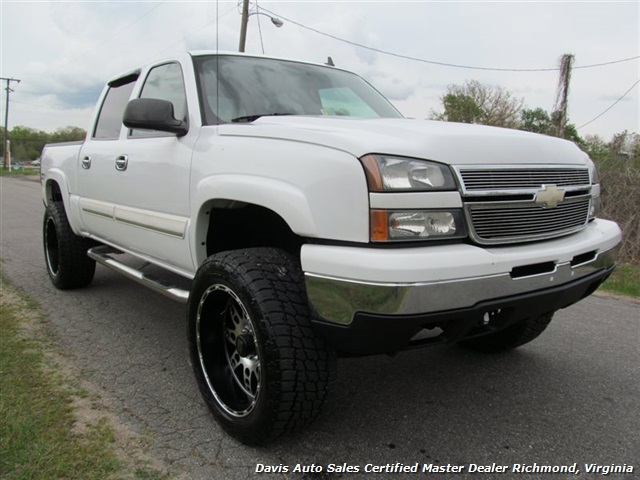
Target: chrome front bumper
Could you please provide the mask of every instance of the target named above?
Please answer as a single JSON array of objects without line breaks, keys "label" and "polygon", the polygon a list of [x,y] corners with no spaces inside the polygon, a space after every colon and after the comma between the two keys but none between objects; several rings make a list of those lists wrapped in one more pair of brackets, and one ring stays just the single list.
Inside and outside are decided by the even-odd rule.
[{"label": "chrome front bumper", "polygon": [[[408,316],[469,308],[482,302],[540,291],[568,284],[615,265],[620,235],[617,225],[601,221],[600,227],[594,225],[591,232],[581,233],[559,240],[541,243],[529,248],[538,252],[529,258],[533,263],[515,262],[510,258],[511,266],[508,270],[498,273],[440,280],[408,282],[385,282],[353,279],[309,272],[305,273],[307,293],[311,304],[324,322],[341,326],[350,326],[357,313],[391,316]],[[570,254],[571,237],[581,253]],[[487,271],[500,262],[494,257],[492,262],[487,264]],[[517,253],[527,252],[526,247],[519,246]],[[469,270],[477,271],[478,263],[469,266]],[[373,255],[385,256],[385,250],[380,250]],[[456,261],[454,254],[450,260],[454,265]],[[457,263],[464,262],[464,258],[459,258]],[[598,243],[593,238],[600,238]],[[446,247],[440,247],[446,252]]]}]

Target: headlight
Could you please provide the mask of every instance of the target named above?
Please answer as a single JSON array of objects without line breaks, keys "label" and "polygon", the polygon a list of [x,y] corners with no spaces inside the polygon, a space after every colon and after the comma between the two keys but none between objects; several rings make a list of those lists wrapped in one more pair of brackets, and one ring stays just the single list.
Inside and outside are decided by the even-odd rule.
[{"label": "headlight", "polygon": [[448,166],[429,161],[382,155],[372,154],[360,158],[365,170],[370,191],[376,192],[393,191],[432,191],[455,190],[456,186],[453,176]]},{"label": "headlight", "polygon": [[432,211],[412,210],[403,211],[387,210],[371,210],[371,241],[377,242],[386,241],[437,240],[462,238],[466,236],[461,210],[436,210]]}]

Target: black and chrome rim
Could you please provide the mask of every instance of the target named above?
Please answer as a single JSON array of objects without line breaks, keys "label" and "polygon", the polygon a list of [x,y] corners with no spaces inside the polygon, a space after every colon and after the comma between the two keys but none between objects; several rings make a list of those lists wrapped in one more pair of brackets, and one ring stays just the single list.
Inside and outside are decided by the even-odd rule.
[{"label": "black and chrome rim", "polygon": [[54,222],[52,218],[47,218],[45,225],[44,239],[45,243],[45,254],[48,270],[52,276],[56,276],[59,269],[59,247],[57,233]]},{"label": "black and chrome rim", "polygon": [[258,344],[254,326],[245,306],[236,293],[225,285],[216,284],[209,287],[203,294],[199,303],[196,324],[196,335],[198,355],[202,371],[210,391],[219,406],[228,414],[234,417],[245,417],[254,409],[260,393],[261,368]]}]

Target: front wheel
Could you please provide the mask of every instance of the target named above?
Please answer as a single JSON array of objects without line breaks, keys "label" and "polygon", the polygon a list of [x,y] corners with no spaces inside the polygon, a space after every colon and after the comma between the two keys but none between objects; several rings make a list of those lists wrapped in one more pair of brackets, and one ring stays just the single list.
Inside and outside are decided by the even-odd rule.
[{"label": "front wheel", "polygon": [[527,318],[520,320],[516,323],[502,330],[459,342],[459,345],[470,349],[487,353],[498,353],[508,351],[530,342],[539,336],[547,327],[553,318],[554,312],[550,312],[536,317]]},{"label": "front wheel", "polygon": [[269,248],[256,248],[220,253],[207,259],[196,274],[189,300],[188,336],[192,365],[205,402],[222,428],[243,443],[262,444],[309,423],[320,413],[335,374],[335,353],[313,333],[301,269],[291,256],[281,251]]},{"label": "front wheel", "polygon": [[59,289],[68,289],[84,287],[92,281],[95,271],[95,261],[87,256],[87,250],[93,246],[93,242],[89,239],[75,235],[70,225],[62,202],[50,202],[46,207],[43,223],[43,240],[45,261],[48,273],[53,285]]}]

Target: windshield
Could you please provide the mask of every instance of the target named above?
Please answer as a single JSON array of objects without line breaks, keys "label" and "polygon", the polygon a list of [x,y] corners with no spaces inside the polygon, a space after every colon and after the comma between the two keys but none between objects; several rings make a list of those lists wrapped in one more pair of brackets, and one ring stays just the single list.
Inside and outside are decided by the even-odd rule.
[{"label": "windshield", "polygon": [[401,114],[377,91],[363,79],[354,74],[333,68],[288,61],[240,56],[210,56],[194,57],[199,86],[200,102],[203,113],[203,122],[208,125],[236,121],[252,121],[264,115],[298,115],[343,116],[367,118],[400,118]]}]

